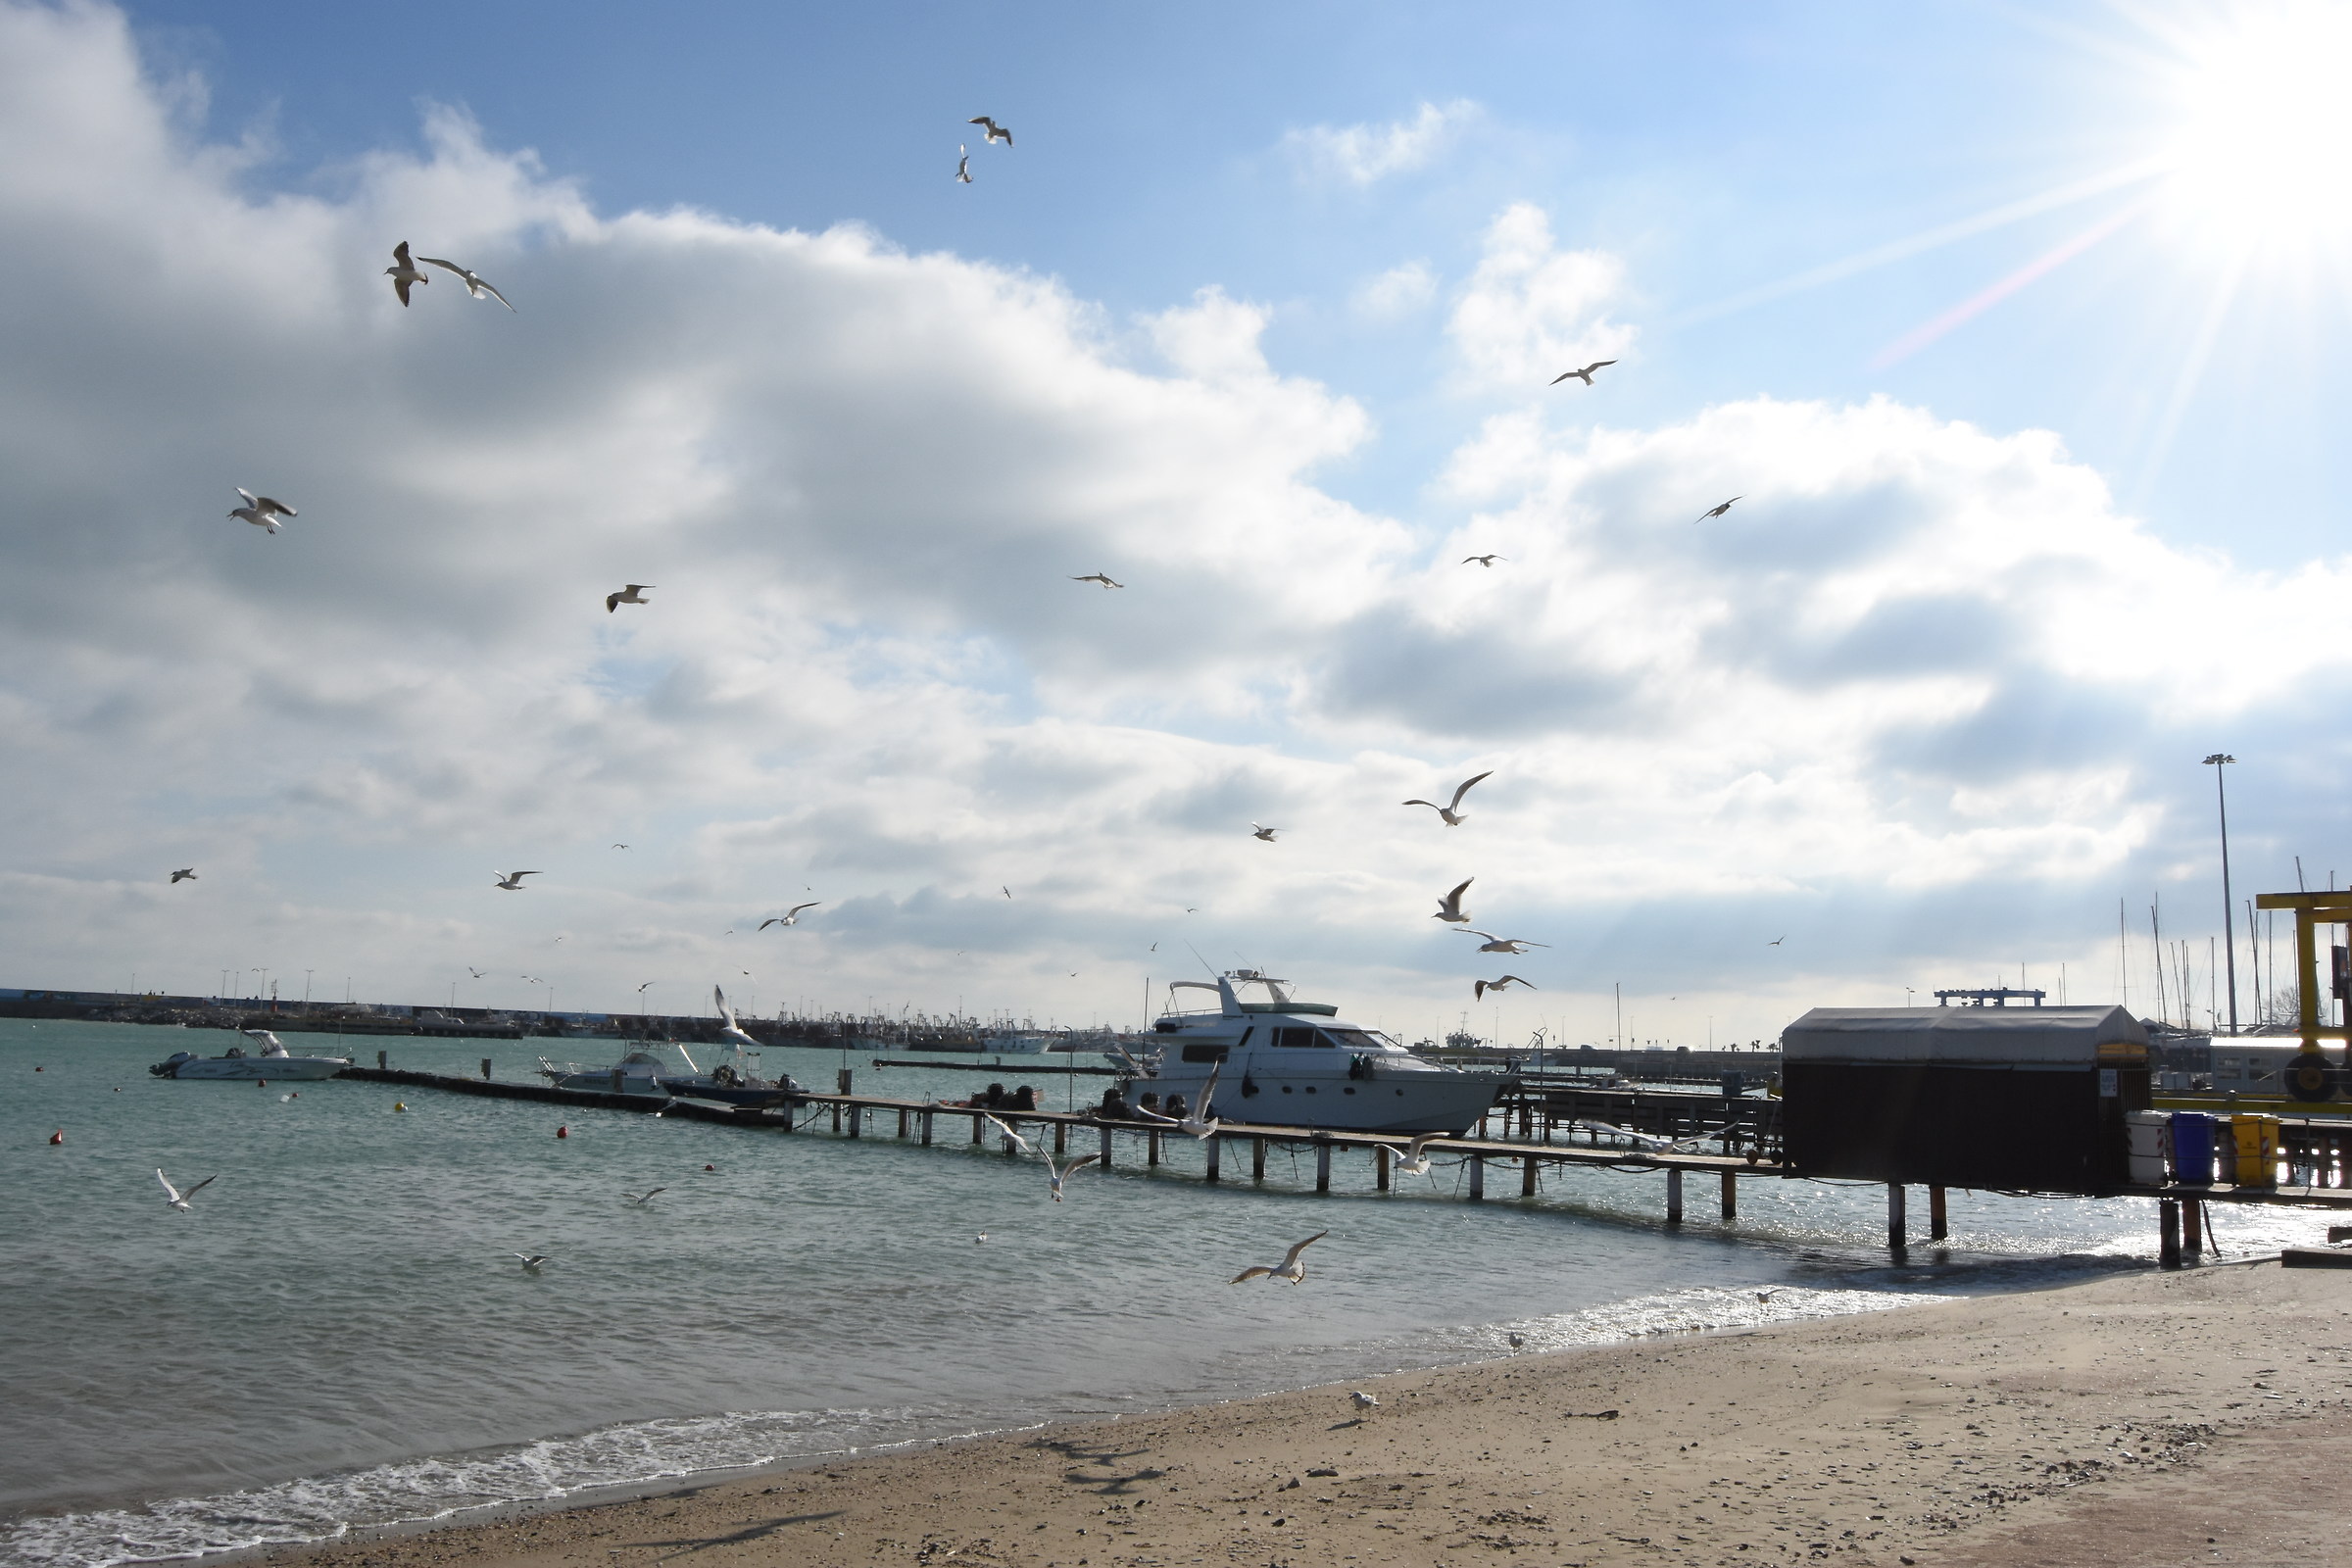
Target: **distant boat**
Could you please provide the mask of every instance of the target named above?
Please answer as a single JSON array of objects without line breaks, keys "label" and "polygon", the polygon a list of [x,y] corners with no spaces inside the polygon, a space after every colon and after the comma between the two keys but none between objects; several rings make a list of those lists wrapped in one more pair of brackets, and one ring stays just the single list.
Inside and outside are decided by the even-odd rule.
[{"label": "distant boat", "polygon": [[697,1067],[682,1046],[673,1046],[690,1070],[685,1075],[664,1073],[658,1080],[662,1088],[673,1096],[709,1100],[740,1106],[763,1106],[804,1092],[788,1075],[780,1074],[769,1080],[759,1075],[755,1064],[756,1053],[747,1053],[739,1044],[734,1047],[730,1060],[718,1062],[706,1071]]},{"label": "distant boat", "polygon": [[669,1096],[660,1079],[669,1070],[655,1053],[641,1049],[628,1052],[619,1061],[608,1067],[593,1067],[575,1063],[558,1064],[541,1057],[541,1073],[558,1089],[629,1095]]},{"label": "distant boat", "polygon": [[150,1067],[150,1073],[161,1078],[184,1080],[262,1080],[311,1081],[326,1079],[352,1065],[351,1058],[292,1054],[267,1029],[248,1032],[263,1046],[259,1053],[250,1054],[242,1047],[231,1047],[222,1056],[207,1058],[182,1051]]}]

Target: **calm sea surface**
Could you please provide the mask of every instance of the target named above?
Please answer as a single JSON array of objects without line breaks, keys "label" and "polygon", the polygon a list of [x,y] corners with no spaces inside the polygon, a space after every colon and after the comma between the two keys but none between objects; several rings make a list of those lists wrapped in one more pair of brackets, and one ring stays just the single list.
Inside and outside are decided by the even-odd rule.
[{"label": "calm sea surface", "polygon": [[[1955,1294],[2026,1288],[2149,1261],[2152,1204],[1952,1197],[1952,1251],[1886,1265],[1882,1190],[1804,1182],[1744,1182],[1737,1226],[1714,1222],[1711,1188],[1692,1187],[1690,1225],[1662,1227],[1663,1177],[1599,1172],[1548,1177],[1542,1198],[1456,1201],[1456,1170],[1376,1198],[1367,1161],[1339,1159],[1332,1196],[1313,1195],[1311,1163],[1273,1157],[1267,1182],[1202,1186],[1190,1141],[1158,1171],[1083,1172],[1056,1206],[1037,1166],[989,1150],[753,1133],[701,1123],[355,1083],[172,1083],[145,1070],[177,1048],[216,1055],[236,1037],[157,1027],[0,1022],[0,1563],[90,1565],[204,1553],[767,1461],[1294,1387],[1503,1354],[1508,1331],[1544,1348],[1658,1332],[1890,1307]],[[407,1067],[527,1077],[540,1053],[611,1052],[606,1043],[356,1041]],[[949,1098],[1019,1070],[882,1071],[857,1060],[859,1091]],[[2324,1216],[2219,1212],[2224,1247],[2255,1250],[2321,1235]],[[1230,1275],[1323,1228],[1305,1287],[1226,1285]],[[780,1049],[763,1063],[828,1088],[837,1054]],[[219,1174],[184,1215],[165,1206],[155,1168],[183,1186]],[[1061,1105],[1065,1079],[1037,1074],[1042,1103]],[[553,1254],[541,1275],[521,1272],[516,1250]],[[659,1187],[651,1208],[628,1207],[622,1193]]]}]

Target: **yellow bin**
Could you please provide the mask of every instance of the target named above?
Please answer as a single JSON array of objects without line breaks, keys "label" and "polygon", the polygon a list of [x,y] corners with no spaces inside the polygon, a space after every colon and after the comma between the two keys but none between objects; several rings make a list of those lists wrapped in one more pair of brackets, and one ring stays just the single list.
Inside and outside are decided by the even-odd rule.
[{"label": "yellow bin", "polygon": [[2278,1152],[2278,1119],[2273,1116],[2254,1114],[2237,1114],[2229,1118],[2231,1130],[2232,1170],[2230,1179],[2237,1186],[2268,1187],[2276,1184]]}]

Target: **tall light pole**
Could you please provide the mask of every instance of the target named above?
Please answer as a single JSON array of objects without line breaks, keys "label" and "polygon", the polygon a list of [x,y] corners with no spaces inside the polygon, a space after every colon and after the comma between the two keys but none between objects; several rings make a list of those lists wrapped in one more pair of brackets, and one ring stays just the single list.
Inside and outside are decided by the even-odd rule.
[{"label": "tall light pole", "polygon": [[2227,754],[2215,753],[2202,760],[2204,765],[2215,765],[2221,841],[2225,913],[2225,953],[2227,956],[2230,1031],[2232,1036],[2238,1033],[2234,965],[2233,910],[2228,851],[2226,794],[2223,768],[2237,760]]}]

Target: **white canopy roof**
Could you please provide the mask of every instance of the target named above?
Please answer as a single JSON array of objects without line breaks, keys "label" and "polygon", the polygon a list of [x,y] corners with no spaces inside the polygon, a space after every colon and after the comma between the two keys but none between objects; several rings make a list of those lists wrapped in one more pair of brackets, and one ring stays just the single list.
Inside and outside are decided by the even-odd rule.
[{"label": "white canopy roof", "polygon": [[2085,1068],[2096,1064],[2101,1044],[2148,1045],[2145,1029],[2121,1005],[1994,1007],[1815,1008],[1783,1030],[1784,1060],[1866,1064],[1947,1063]]}]

